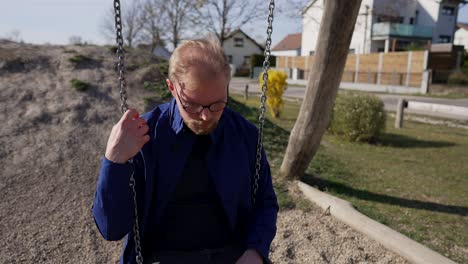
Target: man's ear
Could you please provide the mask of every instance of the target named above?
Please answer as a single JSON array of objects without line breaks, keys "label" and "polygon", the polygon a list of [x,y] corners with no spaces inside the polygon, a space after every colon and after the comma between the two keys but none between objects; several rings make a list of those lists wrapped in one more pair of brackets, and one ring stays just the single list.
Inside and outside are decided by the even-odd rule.
[{"label": "man's ear", "polygon": [[166,83],[168,87],[171,92],[171,94],[174,90],[174,86],[171,80],[170,79],[166,79]]}]

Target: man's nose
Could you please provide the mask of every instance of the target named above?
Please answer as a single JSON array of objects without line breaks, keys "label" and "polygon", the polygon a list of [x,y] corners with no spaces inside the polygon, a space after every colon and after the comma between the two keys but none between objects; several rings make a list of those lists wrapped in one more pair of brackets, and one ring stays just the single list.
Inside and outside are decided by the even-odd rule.
[{"label": "man's nose", "polygon": [[212,112],[207,108],[204,108],[200,114],[200,118],[204,121],[210,120],[212,116]]}]

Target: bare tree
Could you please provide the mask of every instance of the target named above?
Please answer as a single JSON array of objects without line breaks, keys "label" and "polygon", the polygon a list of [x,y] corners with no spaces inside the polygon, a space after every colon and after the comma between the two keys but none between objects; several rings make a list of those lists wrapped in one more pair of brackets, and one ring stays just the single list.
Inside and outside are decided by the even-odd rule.
[{"label": "bare tree", "polygon": [[[124,41],[129,47],[132,47],[139,38],[143,28],[142,19],[141,20],[142,10],[141,3],[137,0],[133,0],[130,5],[121,5],[122,19],[122,24],[123,28],[122,32]],[[114,9],[112,8],[107,11],[104,17],[101,26],[101,33],[105,35],[109,39],[115,39],[115,18]]]},{"label": "bare tree", "polygon": [[266,17],[267,12],[263,12],[260,10],[266,10],[268,2],[257,0],[200,0],[201,5],[200,5],[198,10],[200,15],[201,20],[197,22],[204,24],[206,28],[217,36],[222,45],[228,36],[230,30],[236,29],[240,28],[246,24]]},{"label": "bare tree", "polygon": [[165,46],[165,34],[166,20],[165,20],[163,4],[164,0],[149,0],[143,4],[142,9],[141,22],[143,26],[141,37],[141,41],[147,43],[151,43],[151,51],[158,45]]},{"label": "bare tree", "polygon": [[170,41],[175,49],[180,41],[182,39],[186,32],[193,23],[196,17],[197,4],[199,3],[199,0],[168,0],[164,2],[164,7],[168,22],[171,32],[170,37]]},{"label": "bare tree", "polygon": [[296,122],[290,136],[286,152],[280,170],[280,176],[286,179],[290,179],[301,178],[315,154],[328,124],[335,99],[341,79],[361,1],[362,0],[326,0],[325,3],[317,44],[314,62],[303,102]]},{"label": "bare tree", "polygon": [[75,36],[70,36],[69,39],[69,44],[74,45],[79,45],[83,44],[82,38],[79,36],[77,36],[73,35]]},{"label": "bare tree", "polygon": [[22,42],[21,34],[20,30],[16,29],[14,29],[5,35],[6,40],[7,39],[16,42]]}]

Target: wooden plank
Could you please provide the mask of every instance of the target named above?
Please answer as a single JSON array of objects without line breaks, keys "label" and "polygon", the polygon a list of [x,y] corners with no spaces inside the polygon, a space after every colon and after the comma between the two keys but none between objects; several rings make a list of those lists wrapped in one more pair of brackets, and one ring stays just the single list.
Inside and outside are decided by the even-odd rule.
[{"label": "wooden plank", "polygon": [[401,73],[406,73],[407,66],[408,60],[408,52],[396,52],[392,53],[386,53],[383,55],[383,59],[382,70],[384,72],[390,72],[390,73],[394,71]]},{"label": "wooden plank", "polygon": [[286,65],[286,58],[283,56],[277,56],[277,63],[276,67],[279,68],[287,68]]},{"label": "wooden plank", "polygon": [[356,55],[354,54],[349,54],[347,58],[347,60],[345,64],[345,71],[354,71],[355,67],[356,59]]},{"label": "wooden plank", "polygon": [[360,57],[360,62],[359,69],[360,73],[363,72],[373,71],[376,72],[378,68],[379,61],[379,57],[378,53],[373,53],[375,54],[361,54]]},{"label": "wooden plank", "polygon": [[305,63],[305,61],[306,57],[304,56],[295,56],[294,58],[294,62],[295,68],[302,69],[302,70],[306,70]]}]

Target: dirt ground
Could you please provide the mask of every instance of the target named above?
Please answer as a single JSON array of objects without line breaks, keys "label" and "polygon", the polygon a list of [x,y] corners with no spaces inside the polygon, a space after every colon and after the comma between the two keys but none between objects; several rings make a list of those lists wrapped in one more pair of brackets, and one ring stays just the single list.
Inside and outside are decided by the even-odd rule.
[{"label": "dirt ground", "polygon": [[[119,98],[114,70],[114,55],[105,48],[89,46],[41,46],[23,45],[7,42],[0,42],[0,145],[0,224],[0,263],[117,263],[123,242],[108,242],[103,240],[95,226],[91,213],[91,209],[100,163],[110,129],[119,117]],[[277,235],[271,247],[271,258],[276,263],[405,263],[408,262],[330,216],[320,217],[322,210],[314,206],[310,212],[295,210],[283,211],[279,214]],[[143,97],[147,96],[143,90],[129,89],[129,104],[143,112]],[[71,88],[70,80],[74,78],[87,81],[93,85],[87,92],[77,92]],[[77,54],[84,54],[94,59],[78,67],[68,60]]]}]

